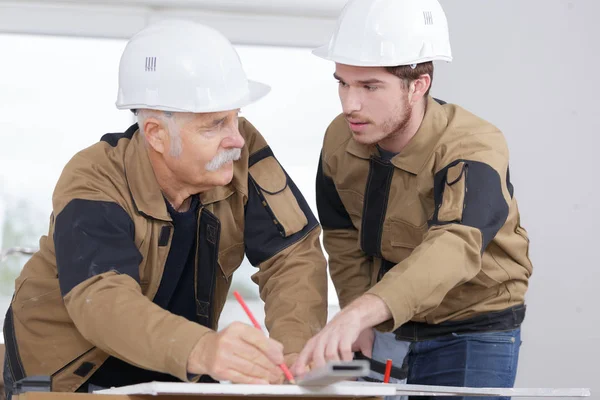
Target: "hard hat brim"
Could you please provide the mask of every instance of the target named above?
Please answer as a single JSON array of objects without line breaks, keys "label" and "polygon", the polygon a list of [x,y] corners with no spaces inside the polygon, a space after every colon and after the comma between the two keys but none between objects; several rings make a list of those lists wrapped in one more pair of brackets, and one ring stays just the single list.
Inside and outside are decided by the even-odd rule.
[{"label": "hard hat brim", "polygon": [[265,96],[271,91],[271,87],[269,85],[256,81],[248,80],[249,91],[248,105],[255,102],[259,100]]},{"label": "hard hat brim", "polygon": [[330,60],[329,55],[329,50],[328,45],[325,45],[321,46],[312,50],[312,54],[318,57],[325,59]]},{"label": "hard hat brim", "polygon": [[265,96],[270,92],[271,88],[269,85],[256,81],[248,80],[248,89],[245,95],[228,104],[223,104],[213,107],[208,107],[204,106],[200,107],[195,107],[191,104],[187,106],[179,108],[162,104],[130,103],[122,103],[117,100],[116,105],[118,109],[150,109],[174,112],[208,113],[213,112],[220,112],[238,109],[245,107],[257,101]]},{"label": "hard hat brim", "polygon": [[360,67],[393,67],[403,65],[419,64],[420,63],[432,61],[441,61],[452,62],[452,57],[450,56],[440,55],[428,57],[424,57],[408,61],[395,61],[397,60],[382,61],[362,60],[352,59],[340,56],[331,56],[329,50],[329,45],[325,45],[312,50],[312,54],[323,59],[335,62],[335,63]]}]

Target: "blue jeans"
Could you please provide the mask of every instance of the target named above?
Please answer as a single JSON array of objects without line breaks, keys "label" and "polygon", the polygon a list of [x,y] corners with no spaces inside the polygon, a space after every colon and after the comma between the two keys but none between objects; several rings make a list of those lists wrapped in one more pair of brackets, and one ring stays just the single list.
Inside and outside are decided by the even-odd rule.
[{"label": "blue jeans", "polygon": [[[425,385],[477,387],[513,387],[517,370],[519,350],[521,345],[520,328],[509,331],[456,334],[448,335],[435,339],[416,342],[411,343],[407,361],[409,366],[407,383]],[[494,397],[445,397],[445,399],[490,400]],[[414,396],[415,400],[435,399],[434,397]],[[509,397],[495,397],[499,400],[509,399]]]},{"label": "blue jeans", "polygon": [[[384,333],[374,330],[375,337],[372,352],[372,359],[384,363],[389,359],[391,359],[393,364],[398,367],[402,366],[409,350],[410,342],[399,341],[395,339],[395,334],[391,332],[387,333]],[[384,377],[383,375],[373,371],[371,371],[369,377],[379,381],[383,381]],[[385,396],[383,400],[407,400],[407,396]],[[401,380],[391,377],[389,381],[391,383],[406,384],[406,379]],[[365,380],[361,378],[360,381]]]}]

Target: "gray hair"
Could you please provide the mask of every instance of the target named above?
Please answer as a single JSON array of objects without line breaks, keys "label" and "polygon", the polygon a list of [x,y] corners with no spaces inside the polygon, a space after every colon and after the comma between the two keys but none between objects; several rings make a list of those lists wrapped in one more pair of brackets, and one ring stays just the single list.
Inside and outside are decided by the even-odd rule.
[{"label": "gray hair", "polygon": [[182,144],[180,134],[180,130],[183,122],[182,113],[178,112],[171,112],[148,109],[139,109],[135,111],[139,129],[141,134],[145,136],[144,125],[147,119],[151,117],[158,119],[166,125],[171,139],[170,153],[172,157],[178,158],[182,151]]}]

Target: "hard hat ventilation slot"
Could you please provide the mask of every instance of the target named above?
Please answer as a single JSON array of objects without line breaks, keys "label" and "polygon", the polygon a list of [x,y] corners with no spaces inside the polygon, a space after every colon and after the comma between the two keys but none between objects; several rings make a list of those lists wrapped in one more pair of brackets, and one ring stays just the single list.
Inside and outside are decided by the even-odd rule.
[{"label": "hard hat ventilation slot", "polygon": [[433,16],[431,11],[424,11],[423,13],[424,15],[425,25],[433,25]]},{"label": "hard hat ventilation slot", "polygon": [[155,72],[156,70],[156,57],[146,57],[145,71],[150,72]]}]

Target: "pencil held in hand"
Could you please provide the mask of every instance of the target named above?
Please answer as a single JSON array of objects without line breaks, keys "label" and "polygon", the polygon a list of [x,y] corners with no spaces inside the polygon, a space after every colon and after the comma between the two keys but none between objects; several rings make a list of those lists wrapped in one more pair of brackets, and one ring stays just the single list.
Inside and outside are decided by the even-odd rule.
[{"label": "pencil held in hand", "polygon": [[[234,295],[235,297],[242,307],[254,326],[256,328],[260,330],[262,329],[260,325],[253,315],[252,313],[238,291],[234,291]],[[281,368],[287,379],[290,383],[295,384],[295,381],[291,373],[284,363],[278,365]]]}]

